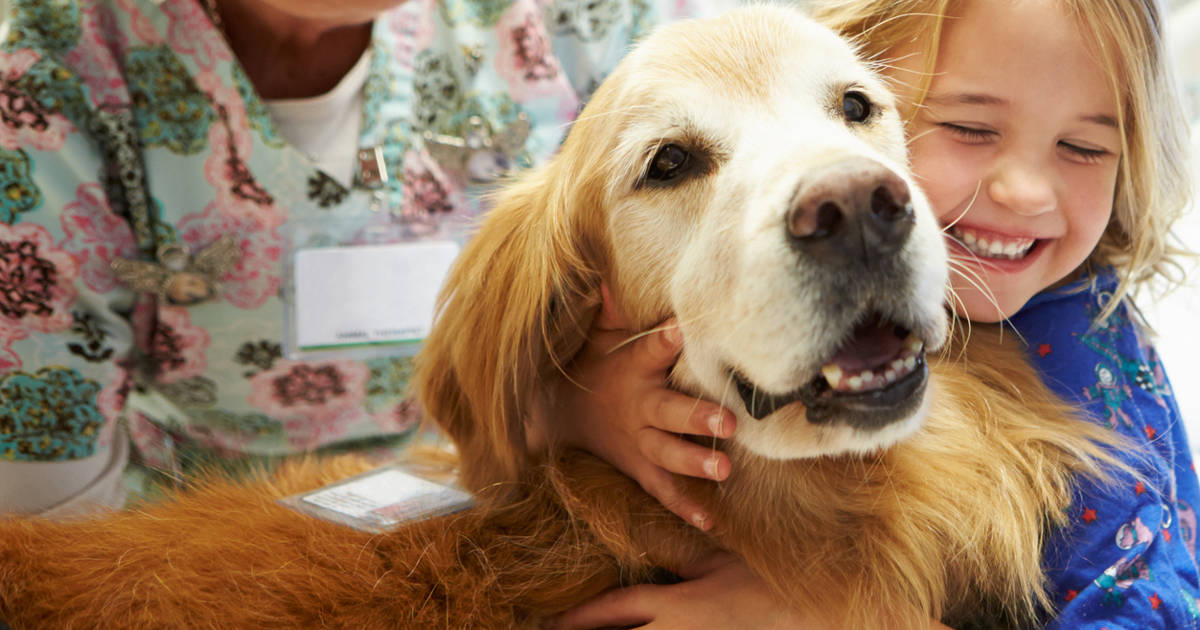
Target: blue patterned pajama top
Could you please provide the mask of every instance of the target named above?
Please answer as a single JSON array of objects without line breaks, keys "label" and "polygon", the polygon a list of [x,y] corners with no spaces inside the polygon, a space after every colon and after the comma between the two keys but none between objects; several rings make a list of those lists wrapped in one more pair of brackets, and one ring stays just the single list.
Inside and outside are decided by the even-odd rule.
[{"label": "blue patterned pajama top", "polygon": [[1053,597],[1061,610],[1046,627],[1064,630],[1145,630],[1161,628],[1198,628],[1200,584],[1196,561],[1196,508],[1200,501],[1200,489],[1184,426],[1166,375],[1137,312],[1127,303],[1120,306],[1105,322],[1094,324],[1116,286],[1116,278],[1106,273],[1093,282],[1085,281],[1037,295],[1010,321],[1027,343],[1030,359],[1052,390],[1065,400],[1080,407],[1088,419],[1127,436],[1140,450],[1119,455],[1142,479],[1118,474],[1115,486],[1082,481],[1070,511],[1070,527],[1054,536],[1044,558]]}]

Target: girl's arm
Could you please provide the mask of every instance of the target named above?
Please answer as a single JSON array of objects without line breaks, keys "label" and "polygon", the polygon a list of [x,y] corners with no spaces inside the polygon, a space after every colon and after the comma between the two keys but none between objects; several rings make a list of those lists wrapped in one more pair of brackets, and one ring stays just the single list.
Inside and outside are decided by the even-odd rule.
[{"label": "girl's arm", "polygon": [[[646,630],[690,630],[695,628],[722,629],[835,630],[835,626],[817,616],[792,609],[772,595],[765,584],[735,556],[722,553],[704,559],[684,571],[687,581],[672,585],[639,585],[611,591],[564,613],[546,625],[553,630],[588,630],[597,628],[634,626]],[[949,630],[946,626],[935,620],[930,620],[930,630]]]}]

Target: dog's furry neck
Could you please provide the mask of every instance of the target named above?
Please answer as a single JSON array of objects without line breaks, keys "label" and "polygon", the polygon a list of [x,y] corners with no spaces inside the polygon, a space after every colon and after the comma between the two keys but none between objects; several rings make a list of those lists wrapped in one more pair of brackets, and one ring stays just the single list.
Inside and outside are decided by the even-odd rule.
[{"label": "dog's furry neck", "polygon": [[[720,485],[708,484],[706,490],[717,517],[716,538],[726,547],[740,554],[781,596],[807,610],[842,611],[841,627],[924,627],[931,616],[962,626],[983,618],[993,628],[999,618],[1012,627],[1026,627],[1048,607],[1040,562],[1047,533],[1064,524],[1074,478],[1079,473],[1101,475],[1099,462],[1112,461],[1098,444],[1113,444],[1112,434],[1077,420],[1050,396],[1014,396],[1015,392],[1033,393],[1044,387],[1015,350],[998,341],[974,339],[972,351],[1000,353],[1011,361],[973,361],[968,357],[950,371],[935,362],[936,406],[925,426],[913,438],[884,451],[870,454],[787,461],[765,459],[728,444],[735,474]],[[910,602],[912,610],[879,610],[878,602]],[[847,592],[829,592],[825,584],[852,585]],[[978,418],[974,424],[961,421],[965,417]],[[961,383],[964,368],[971,381]],[[894,616],[881,624],[881,614]]]}]

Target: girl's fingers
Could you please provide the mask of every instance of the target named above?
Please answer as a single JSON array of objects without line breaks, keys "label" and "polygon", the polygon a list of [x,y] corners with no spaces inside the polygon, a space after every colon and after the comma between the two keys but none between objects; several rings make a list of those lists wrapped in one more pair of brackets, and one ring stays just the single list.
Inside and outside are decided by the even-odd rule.
[{"label": "girl's fingers", "polygon": [[639,373],[661,377],[665,376],[665,371],[675,363],[682,348],[682,337],[679,329],[674,319],[670,319],[646,332],[639,337],[629,342],[632,346],[631,351],[633,364]]},{"label": "girl's fingers", "polygon": [[656,606],[655,601],[655,592],[657,587],[650,585],[639,585],[610,591],[559,615],[544,626],[545,630],[584,630],[598,628],[635,626],[648,623],[653,620]]},{"label": "girl's fingers", "polygon": [[661,389],[642,399],[642,413],[649,425],[666,432],[725,438],[732,437],[736,424],[735,416],[729,411],[717,405],[671,390]]},{"label": "girl's fingers", "polygon": [[592,327],[604,330],[628,329],[631,327],[630,323],[616,305],[613,300],[607,283],[602,283],[600,288],[601,294],[601,308],[596,317]]},{"label": "girl's fingers", "polygon": [[713,524],[712,518],[700,504],[683,493],[673,475],[665,470],[656,466],[646,466],[631,475],[647,493],[657,500],[670,511],[688,523],[703,531],[710,529]]},{"label": "girl's fingers", "polygon": [[670,472],[687,476],[722,481],[729,476],[731,464],[728,455],[716,449],[689,442],[672,433],[665,432],[651,427],[645,427],[638,432],[637,439],[639,449],[652,463]]}]

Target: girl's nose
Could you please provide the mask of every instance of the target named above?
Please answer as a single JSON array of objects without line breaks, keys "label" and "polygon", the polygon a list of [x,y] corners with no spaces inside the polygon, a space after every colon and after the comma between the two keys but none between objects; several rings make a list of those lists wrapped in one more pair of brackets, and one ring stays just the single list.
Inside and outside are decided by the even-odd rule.
[{"label": "girl's nose", "polygon": [[994,172],[986,190],[994,202],[1005,207],[1018,214],[1030,216],[1042,214],[1054,210],[1057,204],[1055,188],[1051,179],[1052,175],[1048,168],[1032,162],[1020,161],[1012,161],[1000,165]]}]

